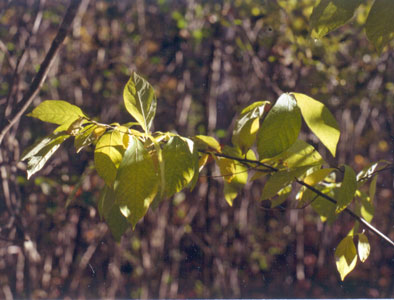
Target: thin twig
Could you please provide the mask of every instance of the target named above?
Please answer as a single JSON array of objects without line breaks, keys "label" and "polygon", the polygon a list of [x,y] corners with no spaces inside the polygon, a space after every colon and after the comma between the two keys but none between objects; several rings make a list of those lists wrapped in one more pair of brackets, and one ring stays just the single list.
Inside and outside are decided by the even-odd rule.
[{"label": "thin twig", "polygon": [[[18,122],[21,117],[29,107],[40,90],[46,78],[50,68],[67,34],[76,15],[81,2],[80,0],[72,0],[70,5],[68,8],[64,18],[45,58],[41,65],[39,70],[30,85],[29,89],[24,96],[16,109],[16,113],[5,127],[1,129],[0,138],[0,146],[5,136],[12,127]],[[3,126],[5,124],[0,124]]]},{"label": "thin twig", "polygon": [[[357,215],[351,210],[349,208],[345,208],[344,211],[362,224],[370,231],[394,247],[394,243],[391,239],[381,232],[379,230],[369,223],[363,218]],[[254,160],[245,159],[219,153],[213,153],[206,151],[199,151],[203,153],[210,154],[235,160],[240,162],[249,163],[257,165],[262,166],[271,170],[271,172],[277,172],[280,170],[273,167],[262,163],[258,161]],[[305,187],[314,192],[325,199],[336,205],[337,201],[333,198],[323,193],[317,189],[301,180],[295,178],[295,182]],[[265,170],[257,170],[260,171],[267,171]],[[384,168],[387,170],[388,168]]]}]

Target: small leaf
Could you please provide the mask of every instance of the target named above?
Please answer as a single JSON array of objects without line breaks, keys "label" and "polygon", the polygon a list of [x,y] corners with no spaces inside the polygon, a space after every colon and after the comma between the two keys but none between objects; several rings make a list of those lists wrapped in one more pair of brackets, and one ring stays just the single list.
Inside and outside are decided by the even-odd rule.
[{"label": "small leaf", "polygon": [[220,157],[216,157],[216,163],[218,164],[220,171],[221,175],[226,182],[230,183],[234,177],[235,175],[236,170],[235,161],[231,159]]},{"label": "small leaf", "polygon": [[272,175],[268,180],[265,185],[261,196],[261,200],[269,199],[277,194],[280,190],[284,188],[293,182],[297,178],[305,174],[305,172],[311,167],[307,166],[308,167],[303,167],[295,169],[291,171],[286,170],[277,172]]},{"label": "small leaf", "polygon": [[370,245],[368,239],[366,235],[362,233],[359,233],[358,235],[359,239],[358,244],[358,255],[360,259],[361,262],[365,262],[368,257],[370,253]]},{"label": "small leaf", "polygon": [[116,241],[119,242],[121,237],[124,233],[130,226],[127,220],[120,211],[120,209],[118,205],[113,202],[115,197],[114,193],[108,186],[104,186],[104,188],[101,194],[98,205],[98,209],[101,217],[105,219],[112,234]]},{"label": "small leaf", "polygon": [[127,147],[127,139],[125,142],[124,136],[127,131],[127,128],[125,128],[126,131],[120,130],[115,130],[108,132],[101,136],[96,145],[94,156],[95,167],[97,172],[109,187],[112,187],[116,177],[117,169],[121,161],[122,161],[123,155]]},{"label": "small leaf", "polygon": [[127,218],[134,228],[137,223],[146,213],[158,190],[159,181],[159,176],[153,162],[152,158],[141,142],[135,137],[131,135],[128,147],[119,166],[114,184],[114,189],[116,198],[115,203],[119,204],[122,214]]},{"label": "small leaf", "polygon": [[221,150],[221,146],[220,145],[215,138],[209,136],[201,135],[196,135],[198,136],[194,136],[193,139],[198,150],[206,150],[210,149],[211,150],[215,150],[218,152],[222,151]]},{"label": "small leaf", "polygon": [[355,268],[357,261],[357,253],[356,248],[354,244],[352,236],[347,236],[340,242],[335,251],[336,264],[338,272],[340,273],[341,278],[342,282],[348,274]]},{"label": "small leaf", "polygon": [[238,188],[236,187],[232,184],[225,182],[224,183],[224,194],[226,202],[231,206],[233,205],[233,200],[237,197],[238,193]]},{"label": "small leaf", "polygon": [[328,33],[345,24],[353,17],[355,11],[361,3],[361,0],[321,0],[317,6],[313,10],[310,20],[312,32],[311,33],[312,38],[321,38]]},{"label": "small leaf", "polygon": [[338,191],[337,198],[337,202],[336,213],[339,213],[345,209],[352,201],[354,197],[357,188],[356,175],[353,169],[349,166],[345,165],[344,168],[345,169],[344,173],[344,177],[341,185]]},{"label": "small leaf", "polygon": [[[322,197],[318,195],[314,192],[308,189],[303,193],[302,203],[310,203],[315,212],[319,214],[321,221],[324,222],[328,221],[328,222],[332,221],[336,218],[335,209],[336,208],[335,204]],[[331,187],[327,187],[324,189],[318,187],[321,192],[335,199],[336,188]]]},{"label": "small leaf", "polygon": [[281,153],[290,147],[297,139],[301,126],[301,117],[299,109],[296,104],[296,102],[290,94],[282,94],[267,115],[260,128],[257,135],[257,147],[260,159],[269,158],[273,157]]},{"label": "small leaf", "polygon": [[324,104],[306,95],[298,93],[291,93],[296,98],[297,104],[301,111],[303,117],[306,123],[311,130],[320,140],[328,149],[335,158],[336,150],[340,135],[340,132],[338,124],[333,116]]},{"label": "small leaf", "polygon": [[74,145],[75,148],[77,153],[78,153],[84,148],[90,145],[95,141],[95,137],[93,133],[94,131],[97,127],[97,125],[93,124],[89,124],[83,129],[75,136]]},{"label": "small leaf", "polygon": [[48,136],[40,140],[32,146],[25,150],[24,154],[22,156],[21,161],[26,160],[28,161],[27,168],[27,177],[28,179],[34,174],[43,168],[45,164],[54,153],[66,139],[71,137],[63,132],[58,132],[60,133],[55,133]]},{"label": "small leaf", "polygon": [[375,0],[373,5],[369,13],[365,26],[366,34],[368,38],[374,45],[381,54],[383,49],[394,37],[394,24],[393,20],[394,12],[394,1],[390,0]]},{"label": "small leaf", "polygon": [[125,106],[128,112],[130,113],[143,129],[147,133],[150,128],[154,118],[156,112],[157,100],[154,91],[153,87],[143,78],[136,73],[134,71],[126,85],[123,94]]},{"label": "small leaf", "polygon": [[164,146],[162,150],[163,155],[165,179],[165,193],[167,197],[170,197],[183,189],[186,185],[190,183],[194,175],[197,158],[194,154],[193,143],[191,140],[177,136],[172,136]]},{"label": "small leaf", "polygon": [[244,109],[241,113],[238,119],[235,124],[233,132],[232,140],[233,144],[241,149],[243,153],[246,153],[250,147],[254,144],[257,132],[259,128],[259,122],[264,113],[266,105],[271,104],[267,101],[260,101],[252,104]]},{"label": "small leaf", "polygon": [[33,117],[41,120],[42,121],[61,125],[56,130],[56,132],[64,131],[68,129],[73,122],[77,120],[81,117],[86,117],[86,116],[79,107],[71,104],[65,101],[59,100],[46,100],[37,106],[31,113],[27,114],[27,116]]},{"label": "small leaf", "polygon": [[328,168],[324,169],[320,169],[305,177],[303,181],[307,184],[313,186],[325,179],[325,178],[336,169],[333,168]]},{"label": "small leaf", "polygon": [[[248,178],[248,168],[244,165],[238,161],[234,161],[234,166],[235,168],[233,176],[231,180],[231,184],[239,189],[243,187],[246,183]],[[238,148],[226,146],[222,149],[223,153],[232,157],[243,158],[244,156],[239,148]],[[251,159],[255,158],[254,155],[253,151],[248,151],[247,155],[246,156],[247,159]]]},{"label": "small leaf", "polygon": [[292,188],[291,184],[281,189],[277,194],[279,195],[273,199],[271,199],[271,208],[274,208],[280,205],[284,202],[285,202],[289,195],[292,189]]}]

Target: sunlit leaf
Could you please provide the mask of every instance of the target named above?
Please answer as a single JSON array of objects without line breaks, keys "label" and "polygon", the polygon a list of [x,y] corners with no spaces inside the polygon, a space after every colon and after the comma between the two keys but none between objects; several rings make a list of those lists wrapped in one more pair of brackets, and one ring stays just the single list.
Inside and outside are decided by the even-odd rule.
[{"label": "sunlit leaf", "polygon": [[305,174],[305,172],[311,167],[307,166],[308,167],[302,167],[289,171],[285,170],[274,173],[268,180],[265,185],[262,192],[261,200],[269,199],[274,196],[283,188],[287,186],[297,178]]},{"label": "sunlit leaf", "polygon": [[79,132],[77,136],[75,136],[74,145],[75,148],[77,153],[78,153],[84,148],[90,145],[95,141],[95,137],[93,133],[97,126],[98,125],[93,124],[89,124]]},{"label": "sunlit leaf", "polygon": [[352,201],[354,197],[357,188],[356,175],[354,171],[350,166],[344,165],[344,177],[341,185],[338,191],[337,198],[337,204],[336,213],[338,213],[344,210]]},{"label": "sunlit leaf", "polygon": [[311,30],[311,34],[312,38],[320,38],[324,36],[328,33],[343,25],[349,21],[353,16],[355,11],[362,2],[362,0],[321,0],[317,6],[313,10],[312,14],[310,18]]},{"label": "sunlit leaf", "polygon": [[227,183],[231,182],[235,175],[236,166],[235,165],[236,163],[237,162],[231,159],[220,157],[216,157],[216,159],[215,159],[219,167],[221,175],[225,181],[229,182]]},{"label": "sunlit leaf", "polygon": [[370,253],[370,245],[368,239],[366,235],[362,233],[359,233],[358,236],[359,239],[358,244],[358,255],[359,257],[361,262],[365,262],[368,257]]},{"label": "sunlit leaf", "polygon": [[233,184],[225,182],[224,183],[224,196],[227,203],[231,206],[233,205],[233,200],[237,197],[239,189]]},{"label": "sunlit leaf", "polygon": [[63,132],[58,132],[60,133],[55,133],[43,138],[29,148],[25,150],[21,158],[21,161],[27,160],[27,177],[28,179],[37,172],[43,168],[45,164],[54,153],[66,139],[71,137]]},{"label": "sunlit leaf", "polygon": [[201,135],[197,135],[193,137],[193,139],[198,150],[215,150],[218,152],[222,151],[221,150],[221,147],[217,140],[214,138],[209,136]]},{"label": "sunlit leaf", "polygon": [[329,174],[335,170],[334,168],[327,168],[325,169],[320,169],[315,171],[311,174],[306,177],[305,177],[303,181],[307,184],[313,186],[325,179]]},{"label": "sunlit leaf", "polygon": [[[234,165],[235,169],[233,175],[234,175],[231,180],[231,184],[239,189],[243,187],[246,183],[248,178],[248,169],[245,165],[240,162],[234,160]],[[223,153],[232,157],[242,158],[245,157],[239,148],[226,146],[222,149]],[[255,158],[253,151],[248,151],[247,155],[246,156],[247,159],[251,159]]]},{"label": "sunlit leaf", "polygon": [[191,140],[177,136],[172,136],[162,149],[165,174],[165,193],[167,197],[170,197],[183,189],[186,185],[190,183],[193,178],[197,158],[194,154],[193,146],[195,146]]},{"label": "sunlit leaf", "polygon": [[297,139],[301,126],[301,115],[296,102],[290,94],[282,94],[267,115],[260,128],[257,135],[257,148],[260,160],[266,158],[271,158],[281,153],[290,147]]},{"label": "sunlit leaf", "polygon": [[338,272],[340,273],[341,278],[342,282],[348,274],[355,268],[357,261],[357,253],[356,248],[354,244],[352,236],[347,236],[340,242],[335,251],[336,264]]},{"label": "sunlit leaf", "polygon": [[61,125],[56,130],[56,132],[64,131],[68,129],[73,122],[77,120],[81,117],[86,117],[86,116],[79,107],[71,104],[65,101],[59,100],[46,100],[37,106],[31,113],[27,114],[27,116],[33,117],[41,120],[42,121]]},{"label": "sunlit leaf", "polygon": [[115,202],[119,204],[122,214],[127,218],[134,228],[136,224],[146,213],[157,192],[159,183],[159,174],[158,174],[151,156],[142,143],[136,138],[131,136],[127,150],[126,150],[120,163],[114,184],[114,189],[116,198]]},{"label": "sunlit leaf", "polygon": [[302,115],[306,123],[311,130],[320,140],[328,149],[335,158],[336,150],[340,135],[340,132],[338,124],[333,116],[324,104],[310,97],[303,94],[297,93],[292,93],[296,99],[298,106],[301,110]]},{"label": "sunlit leaf", "polygon": [[[112,187],[116,176],[118,166],[122,160],[125,151],[127,147],[127,143],[128,139],[124,139],[125,134],[127,137],[126,131],[121,130],[121,127],[118,127],[118,129],[108,132],[101,136],[96,145],[94,155],[94,159],[95,167],[97,172],[104,180],[109,187]],[[123,128],[123,129],[127,130],[127,128]]]},{"label": "sunlit leaf", "polygon": [[108,186],[104,186],[104,188],[101,194],[98,204],[98,210],[100,214],[101,218],[105,219],[112,234],[116,241],[120,241],[121,237],[124,233],[130,226],[127,220],[120,211],[120,209],[118,205],[114,203],[115,195],[113,191]]},{"label": "sunlit leaf", "polygon": [[367,38],[372,42],[379,52],[382,52],[383,48],[394,38],[394,24],[393,20],[394,12],[394,1],[390,0],[375,0],[373,5],[370,11],[365,26]]},{"label": "sunlit leaf", "polygon": [[265,106],[270,103],[266,101],[260,101],[252,104],[244,109],[241,113],[235,124],[233,132],[232,140],[233,144],[241,149],[243,153],[246,153],[250,147],[254,144],[256,136],[259,126],[260,119],[263,115],[265,110]]},{"label": "sunlit leaf", "polygon": [[[336,208],[335,204],[326,199],[307,188],[302,195],[302,205],[306,205],[310,202],[314,211],[319,215],[322,222],[326,222],[326,221],[330,222],[336,219],[335,208]],[[331,187],[327,187],[323,188],[324,187],[315,186],[319,190],[324,194],[333,198],[335,198],[336,188]]]},{"label": "sunlit leaf", "polygon": [[285,202],[289,195],[292,189],[292,187],[293,186],[289,185],[278,191],[277,195],[279,195],[273,199],[271,199],[271,208],[274,208],[280,205],[284,202]]},{"label": "sunlit leaf", "polygon": [[157,100],[154,91],[153,87],[143,78],[136,73],[134,71],[126,85],[124,89],[123,95],[124,99],[124,103],[127,110],[135,119],[143,129],[146,132],[148,132],[150,128],[154,118],[156,112]]}]

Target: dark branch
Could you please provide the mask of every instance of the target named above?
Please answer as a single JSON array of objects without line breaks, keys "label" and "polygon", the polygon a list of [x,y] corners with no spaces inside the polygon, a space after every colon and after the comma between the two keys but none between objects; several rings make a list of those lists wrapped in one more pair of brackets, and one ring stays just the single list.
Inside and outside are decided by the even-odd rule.
[{"label": "dark branch", "polygon": [[[81,2],[80,0],[72,0],[63,20],[47,54],[42,63],[38,72],[34,78],[28,90],[20,102],[16,109],[16,113],[5,127],[1,129],[0,138],[0,146],[8,131],[18,122],[21,117],[29,107],[33,100],[40,90],[46,78],[50,68],[60,47],[67,35],[67,34],[76,15]],[[5,125],[1,123],[2,127]]]}]

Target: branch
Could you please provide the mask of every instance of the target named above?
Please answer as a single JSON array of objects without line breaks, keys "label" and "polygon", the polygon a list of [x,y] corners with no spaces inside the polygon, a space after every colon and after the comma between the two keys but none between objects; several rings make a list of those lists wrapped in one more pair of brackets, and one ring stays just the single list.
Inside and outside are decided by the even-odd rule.
[{"label": "branch", "polygon": [[[50,68],[54,60],[56,55],[59,51],[61,45],[66,37],[67,34],[76,15],[81,2],[80,0],[72,0],[70,5],[67,10],[64,18],[60,26],[56,36],[53,41],[49,50],[41,65],[39,70],[33,80],[28,90],[22,99],[17,106],[16,113],[5,127],[1,129],[0,138],[0,146],[5,136],[12,127],[18,122],[21,117],[29,107],[33,100],[40,90],[46,78]],[[5,124],[1,124],[2,126]]]},{"label": "branch", "polygon": [[[345,212],[365,226],[368,230],[394,247],[394,243],[392,240],[369,223],[363,218],[355,214],[351,209],[345,208]],[[219,153],[212,153],[207,151],[203,151],[199,150],[199,152],[216,155],[216,156],[223,157],[235,160],[244,163],[249,163],[261,166],[269,170],[257,170],[259,171],[268,172],[266,171],[273,172],[278,172],[278,169],[268,165],[256,160],[252,160],[235,157]],[[333,198],[323,193],[317,189],[303,181],[299,180],[296,177],[294,181],[314,192],[318,195],[334,204],[337,204],[337,201]],[[387,170],[392,168],[384,168]]]}]

